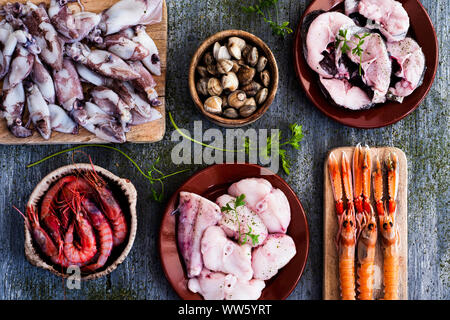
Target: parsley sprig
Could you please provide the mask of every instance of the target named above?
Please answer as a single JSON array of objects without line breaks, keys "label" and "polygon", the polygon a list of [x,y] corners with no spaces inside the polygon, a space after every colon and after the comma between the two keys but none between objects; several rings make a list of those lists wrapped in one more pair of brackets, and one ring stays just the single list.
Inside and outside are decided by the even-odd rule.
[{"label": "parsley sprig", "polygon": [[337,49],[342,42],[342,45],[341,50],[343,54],[346,54],[350,49],[349,43],[351,43],[355,45],[355,47],[351,50],[352,54],[358,56],[360,61],[359,66],[359,74],[361,77],[362,73],[362,55],[364,51],[361,46],[363,45],[365,41],[364,39],[370,35],[369,33],[365,33],[362,35],[355,34],[354,37],[358,39],[358,42],[354,42],[349,40],[347,37],[348,30],[346,30],[340,29],[336,38],[335,45]]},{"label": "parsley sprig", "polygon": [[[252,234],[252,230],[253,231],[249,225],[247,225],[248,229],[247,233],[242,234],[241,229],[241,224],[237,210],[240,207],[245,206],[245,194],[241,194],[232,201],[229,202],[224,206],[221,209],[222,212],[230,213],[234,215],[238,226],[238,243],[242,245],[247,243],[251,239],[253,245],[257,244],[259,236],[260,235]],[[242,239],[243,235],[245,237]]]},{"label": "parsley sprig", "polygon": [[[289,26],[289,22],[285,21],[279,24],[279,17],[278,0],[258,0],[258,3],[251,6],[241,6],[242,11],[249,14],[255,13],[258,15],[262,16],[263,20],[268,23],[272,30],[274,35],[277,35],[283,37],[293,32],[293,31]],[[270,7],[275,7],[276,17],[276,21],[273,21],[270,16],[269,11]]]}]

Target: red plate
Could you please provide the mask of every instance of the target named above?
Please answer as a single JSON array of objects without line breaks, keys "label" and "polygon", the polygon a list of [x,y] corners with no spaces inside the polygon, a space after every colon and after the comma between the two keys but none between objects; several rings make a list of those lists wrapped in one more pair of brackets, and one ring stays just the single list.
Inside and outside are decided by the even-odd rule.
[{"label": "red plate", "polygon": [[287,233],[295,242],[297,253],[289,263],[279,271],[275,277],[268,281],[260,299],[267,300],[277,300],[286,299],[295,288],[303,272],[307,260],[309,245],[309,231],[306,216],[301,204],[295,193],[284,180],[267,169],[253,164],[217,164],[206,168],[196,173],[177,190],[168,202],[161,224],[159,238],[159,248],[162,266],[168,280],[175,291],[183,300],[197,300],[202,299],[201,295],[190,292],[187,287],[188,278],[186,274],[183,260],[178,250],[176,234],[176,215],[171,215],[178,205],[180,191],[186,191],[196,193],[213,201],[225,192],[231,184],[245,178],[250,178],[254,177],[267,179],[272,185],[285,193],[291,208],[291,221]]},{"label": "red plate", "polygon": [[387,102],[367,110],[354,111],[336,106],[329,102],[320,89],[318,83],[318,77],[316,73],[310,69],[304,57],[301,35],[301,28],[305,16],[315,10],[335,11],[339,11],[343,12],[343,0],[313,0],[306,9],[301,19],[296,32],[294,44],[294,63],[297,76],[308,97],[318,109],[334,120],[345,125],[358,128],[377,128],[386,126],[394,123],[402,119],[414,111],[421,103],[429,91],[431,87],[435,77],[438,65],[438,43],[435,30],[430,18],[419,0],[399,0],[409,15],[411,24],[410,28],[410,32],[414,38],[422,48],[426,61],[426,70],[422,85],[415,90],[411,95],[405,98],[402,104],[391,102]]}]

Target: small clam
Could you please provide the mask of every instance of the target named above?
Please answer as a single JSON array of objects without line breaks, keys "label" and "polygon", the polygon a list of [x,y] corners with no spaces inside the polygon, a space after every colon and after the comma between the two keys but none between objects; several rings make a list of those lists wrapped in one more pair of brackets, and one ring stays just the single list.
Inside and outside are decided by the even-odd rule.
[{"label": "small clam", "polygon": [[217,71],[222,74],[224,74],[232,70],[233,66],[234,65],[232,61],[225,59],[220,59],[222,60],[218,60],[217,65]]},{"label": "small clam", "polygon": [[228,50],[231,56],[239,60],[240,58],[241,60],[241,50],[237,44],[234,43],[228,46]]},{"label": "small clam", "polygon": [[239,81],[240,84],[242,85],[246,85],[250,83],[253,79],[255,75],[256,72],[255,69],[246,65],[242,65],[237,74]]},{"label": "small clam", "polygon": [[221,47],[220,43],[218,42],[217,41],[214,45],[213,50],[213,57],[217,59],[216,57],[217,57],[219,50]]},{"label": "small clam", "polygon": [[203,58],[204,63],[208,66],[213,64],[214,62],[214,58],[212,53],[211,52],[207,52],[207,54],[206,52]]},{"label": "small clam", "polygon": [[264,70],[264,71],[260,73],[260,77],[262,84],[266,87],[268,87],[270,83],[270,74],[268,70]]},{"label": "small clam", "polygon": [[260,56],[258,60],[258,62],[256,66],[256,70],[259,72],[261,72],[265,69],[267,62],[267,58],[264,56]]},{"label": "small clam", "polygon": [[256,101],[259,105],[263,104],[266,100],[268,96],[268,92],[269,92],[268,88],[262,88],[256,95]]},{"label": "small clam", "polygon": [[203,66],[197,66],[197,71],[201,78],[209,77],[211,75],[208,72],[207,68]]},{"label": "small clam", "polygon": [[254,81],[253,81],[248,84],[241,87],[241,91],[242,89],[246,94],[247,96],[252,97],[256,95],[257,93],[262,87],[260,84]]},{"label": "small clam", "polygon": [[208,82],[207,88],[208,92],[211,96],[220,96],[222,93],[223,89],[220,81],[216,78],[210,78]]},{"label": "small clam", "polygon": [[208,88],[208,83],[209,79],[207,78],[201,78],[197,83],[196,88],[198,92],[204,96],[208,96],[209,95]]},{"label": "small clam", "polygon": [[232,92],[238,89],[239,85],[239,81],[235,73],[233,72],[228,72],[227,74],[223,75],[222,80],[222,88],[231,92]]},{"label": "small clam", "polygon": [[244,103],[244,106],[257,106],[256,101],[254,97],[249,97],[251,98],[247,98]]},{"label": "small clam", "polygon": [[242,50],[242,55],[243,59],[245,59],[246,60],[252,48],[251,46],[247,44]]},{"label": "small clam", "polygon": [[246,43],[244,39],[237,37],[230,37],[228,40],[228,46],[230,46],[234,44],[241,50],[243,50],[246,45]]},{"label": "small clam", "polygon": [[221,98],[217,96],[211,96],[205,101],[204,105],[204,109],[208,112],[215,114],[219,114],[222,113],[222,98]]},{"label": "small clam", "polygon": [[242,65],[240,65],[238,60],[233,60],[232,59],[233,67],[231,71],[235,73],[237,73],[239,70],[241,66]]},{"label": "small clam", "polygon": [[217,53],[216,60],[227,59],[227,60],[231,60],[231,55],[230,55],[226,46],[221,46]]},{"label": "small clam", "polygon": [[239,110],[239,114],[244,118],[246,118],[253,114],[256,111],[257,107],[252,105],[248,105],[241,107]]},{"label": "small clam", "polygon": [[246,58],[248,64],[253,67],[258,63],[259,55],[258,50],[256,47],[252,47],[252,48]]},{"label": "small clam", "polygon": [[239,90],[232,92],[228,97],[228,103],[230,107],[237,108],[237,109],[243,106],[247,98],[245,92],[241,90]]},{"label": "small clam", "polygon": [[239,114],[236,109],[232,108],[227,108],[223,111],[223,115],[228,118],[234,119],[239,117]]},{"label": "small clam", "polygon": [[217,70],[217,66],[215,64],[211,64],[207,66],[207,70],[211,76],[212,75],[215,76],[219,74]]}]

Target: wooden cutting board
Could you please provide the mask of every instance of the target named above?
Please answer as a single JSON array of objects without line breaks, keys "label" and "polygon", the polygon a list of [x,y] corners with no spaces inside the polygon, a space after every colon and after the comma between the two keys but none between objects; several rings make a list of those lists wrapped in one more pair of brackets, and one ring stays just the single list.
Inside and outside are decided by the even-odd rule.
[{"label": "wooden cutting board", "polygon": [[[324,250],[323,254],[324,262],[323,287],[323,298],[326,300],[340,300],[340,287],[338,273],[338,259],[335,239],[338,227],[334,201],[328,169],[328,153],[324,168],[324,210],[323,214],[324,222]],[[399,186],[397,204],[397,221],[399,229],[400,239],[400,245],[399,276],[400,280],[399,287],[399,298],[402,300],[408,300],[408,283],[407,256],[408,252],[407,237],[408,232],[407,223],[407,160],[404,152],[397,148],[385,147],[371,148],[371,154],[374,168],[377,154],[382,162],[390,151],[395,152],[398,157],[399,165]],[[378,240],[376,251],[375,262],[375,271],[374,298],[379,299],[383,297],[383,270],[383,262],[380,244]],[[354,147],[343,147],[332,150],[340,163],[342,152],[346,153],[347,157],[351,163]],[[372,204],[374,207],[373,192],[372,187]]]},{"label": "wooden cutting board", "polygon": [[[167,56],[167,8],[164,0],[163,7],[163,14],[161,23],[147,26],[147,31],[154,41],[159,50],[162,72],[161,76],[153,76],[157,84],[156,88],[162,104],[156,108],[162,113],[163,118],[148,123],[136,126],[132,126],[130,132],[126,133],[127,141],[135,143],[147,143],[159,141],[162,139],[165,133],[165,91]],[[65,134],[53,131],[50,140],[44,140],[38,132],[34,131],[31,137],[21,139],[15,137],[9,132],[4,119],[0,119],[0,144],[14,145],[21,144],[79,144],[102,143],[108,143],[98,138],[81,127],[78,135]],[[118,2],[118,0],[80,0],[84,6],[86,11],[96,12],[100,12]],[[79,7],[76,2],[69,5],[75,11],[79,11]],[[45,2],[49,4],[51,0],[33,0],[30,2],[39,3]],[[0,6],[8,2],[14,2],[17,0],[0,0]]]}]

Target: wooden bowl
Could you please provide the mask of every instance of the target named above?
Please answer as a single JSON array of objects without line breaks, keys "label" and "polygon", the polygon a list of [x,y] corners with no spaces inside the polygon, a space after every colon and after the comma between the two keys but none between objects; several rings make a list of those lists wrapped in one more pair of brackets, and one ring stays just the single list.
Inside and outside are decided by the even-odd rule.
[{"label": "wooden bowl", "polygon": [[[110,273],[114,270],[125,260],[133,245],[137,229],[137,215],[136,211],[137,195],[137,191],[131,182],[127,179],[120,178],[116,176],[109,171],[94,165],[94,171],[107,181],[114,195],[118,201],[125,215],[129,227],[128,238],[118,247],[113,249],[110,257],[104,267],[93,273],[87,274],[81,274],[81,280],[90,280],[102,277]],[[52,172],[42,179],[31,194],[27,205],[36,210],[39,206],[42,198],[53,184],[61,178],[70,174],[74,174],[75,170],[84,171],[93,171],[93,166],[90,164],[79,163],[62,167]],[[31,234],[27,227],[25,227],[25,254],[27,259],[31,264],[49,271],[58,276],[66,278],[72,274],[62,273],[60,267],[53,265],[49,259],[43,255],[33,239]]]},{"label": "wooden bowl", "polygon": [[229,186],[233,183],[245,178],[263,178],[269,181],[275,188],[279,188],[287,197],[291,210],[291,221],[286,233],[293,238],[297,253],[286,266],[279,270],[276,276],[266,282],[266,285],[259,300],[279,300],[286,299],[295,288],[301,277],[307,261],[309,246],[309,230],[306,215],[300,201],[295,193],[283,179],[269,170],[258,165],[241,163],[242,164],[218,164],[210,166],[196,173],[183,184],[173,195],[167,205],[162,219],[159,236],[159,251],[164,272],[173,289],[184,300],[202,300],[202,295],[191,292],[187,287],[188,279],[185,269],[184,261],[178,249],[177,240],[177,217],[171,213],[178,207],[179,192],[184,191],[195,193],[213,201],[218,197],[226,193]]},{"label": "wooden bowl", "polygon": [[338,11],[343,12],[343,0],[313,0],[308,6],[303,14],[297,29],[293,47],[294,55],[294,67],[296,71],[297,77],[307,96],[313,104],[327,116],[342,124],[357,128],[377,128],[387,126],[399,121],[413,112],[421,103],[428,93],[433,83],[436,73],[438,65],[438,43],[435,31],[431,20],[421,3],[417,0],[399,0],[409,15],[411,24],[408,35],[413,37],[422,48],[426,61],[425,60],[426,69],[422,85],[417,88],[412,94],[404,99],[403,103],[398,103],[389,101],[369,109],[356,111],[343,108],[332,104],[322,92],[318,83],[318,76],[308,65],[304,57],[301,30],[304,19],[308,14],[316,10],[333,11]]},{"label": "wooden bowl", "polygon": [[[192,99],[199,112],[201,113],[211,121],[221,126],[231,128],[244,126],[254,122],[260,118],[268,109],[275,97],[277,91],[279,79],[278,68],[276,60],[273,54],[269,48],[261,39],[250,33],[240,30],[226,30],[217,33],[206,39],[197,50],[192,58],[189,69],[189,88]],[[200,98],[196,88],[196,84],[199,79],[196,69],[204,54],[208,51],[212,51],[213,45],[217,42],[224,44],[224,40],[232,36],[236,36],[242,38],[247,42],[258,48],[259,52],[268,59],[266,67],[270,72],[271,80],[269,87],[269,93],[267,98],[263,105],[259,106],[257,110],[250,116],[246,118],[231,119],[218,115],[213,114],[205,111],[202,99]]]}]

